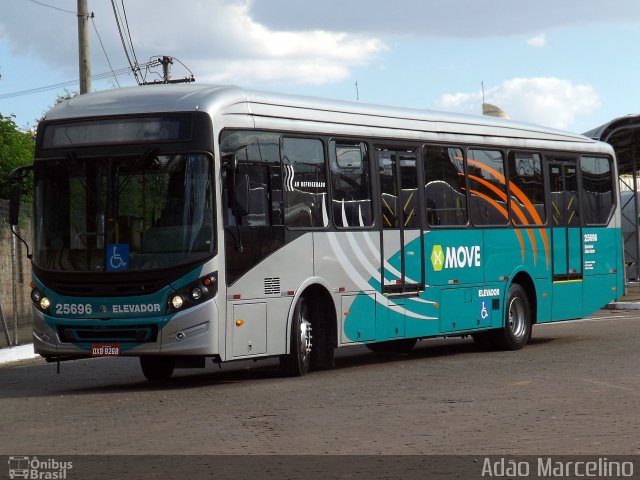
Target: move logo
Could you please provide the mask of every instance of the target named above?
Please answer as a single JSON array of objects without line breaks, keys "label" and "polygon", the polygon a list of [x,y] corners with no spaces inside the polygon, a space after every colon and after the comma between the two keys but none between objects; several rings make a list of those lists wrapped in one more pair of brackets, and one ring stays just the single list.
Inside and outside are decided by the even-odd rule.
[{"label": "move logo", "polygon": [[457,268],[481,267],[481,250],[479,245],[470,246],[448,247],[443,248],[439,243],[433,246],[431,256],[431,260],[434,271],[439,272],[444,269]]},{"label": "move logo", "polygon": [[444,253],[441,245],[435,244],[432,250],[431,256],[431,260],[434,271],[439,272],[443,269],[444,263]]}]

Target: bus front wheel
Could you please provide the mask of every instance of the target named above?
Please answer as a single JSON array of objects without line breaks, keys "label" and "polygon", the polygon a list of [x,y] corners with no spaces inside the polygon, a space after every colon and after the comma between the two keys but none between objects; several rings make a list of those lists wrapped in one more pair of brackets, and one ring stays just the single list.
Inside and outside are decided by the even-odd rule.
[{"label": "bus front wheel", "polygon": [[312,326],[310,313],[307,300],[302,296],[296,305],[292,320],[290,343],[290,353],[281,357],[281,365],[286,375],[293,376],[304,376],[309,372],[311,362],[312,340]]},{"label": "bus front wheel", "polygon": [[144,376],[151,382],[164,382],[169,380],[173,373],[175,366],[175,362],[172,357],[162,356],[140,356],[140,363]]},{"label": "bus front wheel", "polygon": [[506,350],[517,350],[523,348],[526,344],[531,336],[532,324],[532,318],[531,309],[528,296],[520,284],[512,284],[509,288],[507,303],[505,307],[505,317],[504,326],[500,329],[493,332],[493,342],[498,348]]}]

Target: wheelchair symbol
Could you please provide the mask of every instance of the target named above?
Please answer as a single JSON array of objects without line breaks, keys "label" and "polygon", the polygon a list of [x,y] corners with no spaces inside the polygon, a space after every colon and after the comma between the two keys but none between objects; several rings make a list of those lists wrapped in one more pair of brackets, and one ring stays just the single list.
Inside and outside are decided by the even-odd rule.
[{"label": "wheelchair symbol", "polygon": [[488,319],[490,314],[489,313],[485,304],[485,301],[482,301],[482,306],[480,314],[480,316],[483,321]]},{"label": "wheelchair symbol", "polygon": [[108,256],[108,260],[107,271],[119,270],[127,269],[128,259],[128,244],[109,244],[107,248],[109,253]]}]

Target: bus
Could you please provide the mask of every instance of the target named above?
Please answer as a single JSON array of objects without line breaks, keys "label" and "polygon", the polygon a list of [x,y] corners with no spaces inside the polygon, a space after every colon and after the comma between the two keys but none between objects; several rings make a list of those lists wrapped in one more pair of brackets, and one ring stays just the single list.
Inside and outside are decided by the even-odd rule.
[{"label": "bus", "polygon": [[207,358],[217,363],[277,357],[286,375],[303,376],[312,369],[333,368],[335,349],[357,344],[388,354],[409,352],[419,339],[470,335],[480,348],[518,350],[529,341],[533,325],[585,317],[624,293],[620,205],[614,152],[610,145],[570,133],[501,119],[251,91],[231,86],[166,85],[126,88],[75,97],[52,108],[38,125],[34,164],[13,173],[12,224],[17,220],[21,177],[33,173],[32,301],[34,350],[50,362],[105,356],[138,356],[144,376],[151,381],[169,380],[175,368],[204,366]]}]

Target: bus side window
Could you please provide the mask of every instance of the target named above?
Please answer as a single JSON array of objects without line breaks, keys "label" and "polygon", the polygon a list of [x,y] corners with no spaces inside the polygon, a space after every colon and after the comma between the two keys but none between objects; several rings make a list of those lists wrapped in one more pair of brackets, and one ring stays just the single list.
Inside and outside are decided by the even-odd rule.
[{"label": "bus side window", "polygon": [[331,201],[335,226],[340,228],[359,227],[367,227],[372,225],[373,221],[368,159],[365,144],[361,142],[357,143],[337,143],[332,140],[329,144],[329,154],[331,173],[332,195]]},{"label": "bus side window", "polygon": [[504,160],[502,152],[497,150],[491,150],[469,149],[467,162],[468,170],[470,201],[470,216],[474,225],[507,225],[509,221],[509,215],[507,209],[507,199]]},{"label": "bus side window", "polygon": [[582,180],[583,186],[584,211],[585,223],[588,225],[603,225],[607,222],[615,204],[611,167],[609,159],[604,157],[596,157],[582,156],[581,161]]},{"label": "bus side window", "polygon": [[241,217],[240,224],[246,226],[269,226],[269,200],[268,167],[263,165],[239,164],[237,169],[236,178],[244,176],[248,181],[248,206],[246,214]]},{"label": "bus side window", "polygon": [[285,211],[285,222],[288,227],[328,227],[327,195],[326,174],[323,143],[318,139],[296,138],[282,138],[282,147],[283,181]]},{"label": "bus side window", "polygon": [[224,219],[226,225],[234,225],[237,221],[240,226],[265,226],[282,225],[282,183],[280,177],[280,134],[271,132],[228,130],[221,134],[220,148],[222,156],[233,155],[239,161],[235,175],[236,181],[241,178],[247,178],[248,203],[246,212],[236,216],[232,210],[233,202],[231,198],[233,187],[230,183],[233,177],[232,172],[224,172],[226,180],[224,186],[226,192],[225,199],[226,204],[223,208],[225,212]]},{"label": "bus side window", "polygon": [[545,192],[541,157],[538,153],[522,152],[510,152],[509,157],[509,167],[511,219],[514,225],[542,225],[546,224],[545,201]]},{"label": "bus side window", "polygon": [[427,146],[424,150],[425,175],[426,179],[425,190],[425,210],[427,222],[431,226],[461,226],[467,224],[467,205],[465,181],[465,172],[462,149],[453,147]]}]

